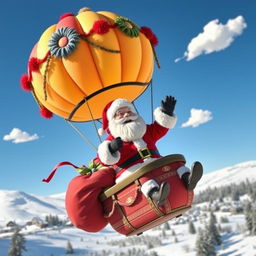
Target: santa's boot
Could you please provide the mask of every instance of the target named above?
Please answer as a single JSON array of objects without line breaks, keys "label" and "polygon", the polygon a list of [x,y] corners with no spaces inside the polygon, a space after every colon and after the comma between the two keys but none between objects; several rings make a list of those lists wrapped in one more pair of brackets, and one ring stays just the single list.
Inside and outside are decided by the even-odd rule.
[{"label": "santa's boot", "polygon": [[193,190],[196,186],[196,185],[201,178],[203,173],[203,167],[201,163],[197,161],[198,162],[194,162],[193,166],[192,164],[191,172],[185,172],[181,177],[182,180],[188,190]]},{"label": "santa's boot", "polygon": [[151,199],[159,206],[160,206],[164,205],[167,198],[169,194],[170,190],[170,186],[168,182],[165,182],[161,183],[160,187],[154,187],[154,188],[150,190],[148,194]]}]

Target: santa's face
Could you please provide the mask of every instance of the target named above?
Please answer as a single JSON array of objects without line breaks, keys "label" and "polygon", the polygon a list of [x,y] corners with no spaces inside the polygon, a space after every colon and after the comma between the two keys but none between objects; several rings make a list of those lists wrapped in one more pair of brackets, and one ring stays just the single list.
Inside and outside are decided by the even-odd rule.
[{"label": "santa's face", "polygon": [[120,137],[122,140],[127,142],[132,141],[139,139],[143,137],[146,131],[146,125],[143,119],[137,114],[132,112],[130,108],[128,107],[122,107],[116,111],[116,113],[113,119],[109,121],[109,129],[112,135],[116,138],[116,137]]}]

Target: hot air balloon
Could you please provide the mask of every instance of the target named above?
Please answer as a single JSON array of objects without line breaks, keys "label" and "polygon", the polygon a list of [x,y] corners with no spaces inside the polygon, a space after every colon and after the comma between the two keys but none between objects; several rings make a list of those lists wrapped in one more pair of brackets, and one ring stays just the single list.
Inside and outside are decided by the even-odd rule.
[{"label": "hot air balloon", "polygon": [[62,15],[58,23],[47,28],[43,33],[31,53],[28,64],[28,74],[22,76],[21,81],[23,88],[32,92],[41,110],[46,117],[50,117],[50,111],[68,120],[82,122],[100,118],[102,110],[107,103],[119,97],[125,97],[132,102],[143,93],[151,81],[154,63],[154,47],[157,43],[157,39],[153,32],[147,27],[139,27],[129,19],[107,11],[94,12],[87,8],[82,8],[76,17],[71,13]]},{"label": "hot air balloon", "polygon": [[[58,23],[47,28],[43,33],[31,52],[28,63],[28,72],[21,77],[22,88],[32,93],[44,117],[50,118],[53,113],[71,122],[84,122],[100,119],[102,111],[107,103],[118,98],[124,98],[132,102],[144,92],[152,80],[155,59],[158,66],[159,65],[154,48],[158,42],[157,38],[149,27],[140,27],[128,18],[106,11],[95,12],[87,8],[82,8],[76,17],[72,12],[62,15]],[[176,170],[186,162],[184,155],[176,154],[160,158],[144,166],[138,170],[130,177],[117,184],[114,184],[114,170],[110,168],[103,168],[95,173],[88,172],[83,168],[74,167],[82,172],[70,182],[67,192],[66,201],[66,206],[69,217],[75,226],[89,232],[96,232],[103,228],[109,223],[118,232],[125,235],[137,235],[172,218],[179,216],[190,209],[193,199],[193,191],[188,191],[178,177]],[[172,190],[165,205],[159,207],[143,196],[140,190],[143,180],[149,174],[154,176],[157,181],[166,181],[171,184]],[[99,180],[103,179],[104,173],[108,173],[108,177],[105,181],[104,187],[95,187]],[[59,166],[72,163],[64,162],[56,166],[56,167],[46,181],[50,180]]]}]

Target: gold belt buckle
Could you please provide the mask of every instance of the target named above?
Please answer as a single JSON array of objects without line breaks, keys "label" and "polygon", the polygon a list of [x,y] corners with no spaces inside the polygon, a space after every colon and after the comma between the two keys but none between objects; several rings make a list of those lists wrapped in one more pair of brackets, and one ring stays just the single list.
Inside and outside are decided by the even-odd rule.
[{"label": "gold belt buckle", "polygon": [[139,150],[138,151],[138,152],[142,159],[148,158],[151,157],[151,154],[148,148],[143,148]]}]

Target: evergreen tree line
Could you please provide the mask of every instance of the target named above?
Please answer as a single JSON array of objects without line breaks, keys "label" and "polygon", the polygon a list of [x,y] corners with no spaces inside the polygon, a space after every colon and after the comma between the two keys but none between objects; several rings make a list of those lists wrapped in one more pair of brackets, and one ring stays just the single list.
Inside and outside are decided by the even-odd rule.
[{"label": "evergreen tree line", "polygon": [[61,220],[60,219],[57,215],[47,215],[45,218],[45,222],[47,222],[49,226],[60,226],[64,224],[65,223]]},{"label": "evergreen tree line", "polygon": [[211,211],[209,222],[206,224],[204,229],[200,228],[198,229],[196,243],[196,256],[214,256],[216,255],[216,251],[215,247],[221,245],[222,243],[221,236],[217,227],[217,222],[216,217]]},{"label": "evergreen tree line", "polygon": [[90,252],[92,253],[81,255],[84,256],[118,256],[158,256],[158,253],[154,251],[148,252],[144,249],[141,249],[134,248],[130,249],[126,252],[117,252],[113,254],[113,251],[109,250],[104,250],[97,252]]},{"label": "evergreen tree line", "polygon": [[244,182],[242,182],[239,184],[231,184],[229,185],[216,188],[209,188],[199,193],[195,198],[194,203],[201,203],[206,202],[213,201],[217,199],[221,199],[225,197],[229,197],[233,199],[234,200],[239,200],[239,197],[246,194],[249,195],[254,203],[256,200],[256,182],[249,182],[248,180]]},{"label": "evergreen tree line", "polygon": [[159,237],[151,236],[142,236],[144,235],[140,236],[129,237],[125,239],[115,240],[108,242],[109,245],[114,246],[124,247],[130,245],[128,246],[146,245],[147,249],[150,249],[161,246],[162,243],[160,238]]}]

